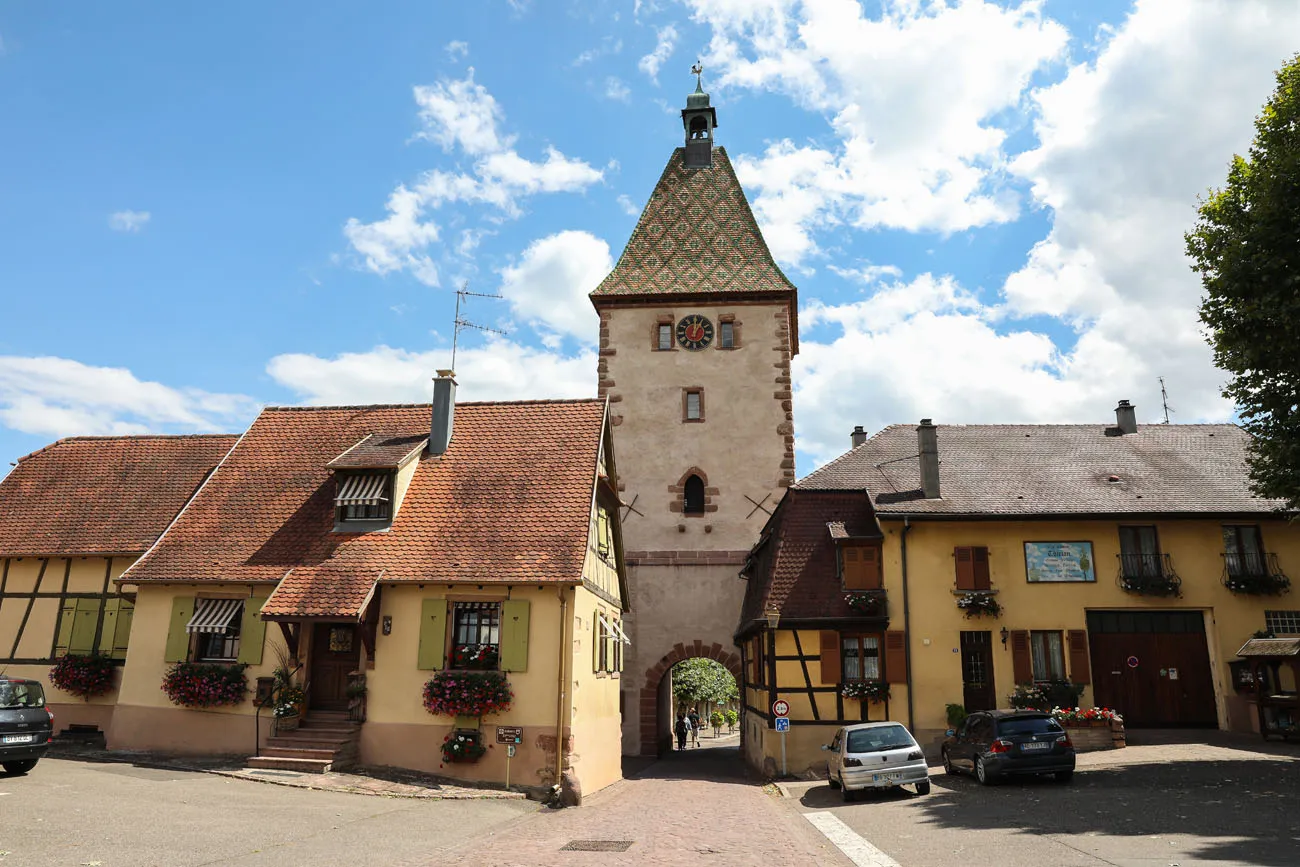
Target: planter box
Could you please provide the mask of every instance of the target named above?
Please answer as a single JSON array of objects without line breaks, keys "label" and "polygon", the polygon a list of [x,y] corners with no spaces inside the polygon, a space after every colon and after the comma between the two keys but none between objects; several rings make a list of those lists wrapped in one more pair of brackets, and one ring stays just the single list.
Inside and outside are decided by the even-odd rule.
[{"label": "planter box", "polygon": [[286,732],[298,730],[301,717],[298,714],[293,716],[279,717],[274,718],[274,730],[276,735]]},{"label": "planter box", "polygon": [[1086,752],[1112,749],[1125,746],[1125,737],[1123,724],[1104,721],[1062,723],[1077,752]]}]

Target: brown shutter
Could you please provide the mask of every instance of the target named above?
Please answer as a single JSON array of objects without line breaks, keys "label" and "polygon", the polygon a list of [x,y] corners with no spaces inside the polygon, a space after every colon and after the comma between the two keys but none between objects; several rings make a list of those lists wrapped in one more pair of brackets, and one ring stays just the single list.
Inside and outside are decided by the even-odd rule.
[{"label": "brown shutter", "polygon": [[859,548],[848,545],[840,548],[843,584],[845,590],[863,590],[867,589],[864,585],[864,575]]},{"label": "brown shutter", "polygon": [[907,683],[907,656],[906,633],[902,631],[887,631],[884,636],[884,679],[890,683]]},{"label": "brown shutter", "polygon": [[1090,677],[1089,658],[1087,642],[1087,633],[1083,630],[1068,630],[1070,677],[1072,682],[1082,684],[1090,684]]},{"label": "brown shutter", "polygon": [[882,588],[882,577],[881,548],[870,546],[860,550],[864,575],[865,589],[875,590]]},{"label": "brown shutter", "polygon": [[1014,630],[1010,633],[1013,664],[1013,677],[1015,684],[1030,682],[1033,678],[1032,662],[1029,644],[1029,633],[1025,630]]},{"label": "brown shutter", "polygon": [[840,636],[838,632],[832,631],[820,631],[820,664],[821,670],[820,679],[822,685],[831,685],[840,684],[842,677],[840,651]]},{"label": "brown shutter", "polygon": [[954,551],[956,566],[956,589],[961,590],[974,590],[973,555],[972,547],[957,547]]},{"label": "brown shutter", "polygon": [[989,590],[991,587],[989,567],[988,551],[987,547],[976,547],[972,549],[972,572],[973,590]]}]

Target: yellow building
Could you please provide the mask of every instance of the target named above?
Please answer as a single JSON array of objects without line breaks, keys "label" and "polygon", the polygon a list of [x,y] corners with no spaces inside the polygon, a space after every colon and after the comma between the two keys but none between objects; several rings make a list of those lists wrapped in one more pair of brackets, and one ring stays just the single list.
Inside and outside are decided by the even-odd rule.
[{"label": "yellow building", "polygon": [[[607,405],[599,400],[454,404],[455,382],[447,372],[436,380],[434,405],[268,408],[261,414],[159,541],[119,580],[137,586],[134,632],[109,739],[109,747],[250,755],[251,766],[321,770],[354,762],[409,768],[479,782],[542,787],[562,779],[591,793],[620,778],[619,689],[626,599]],[[249,692],[226,704],[191,700],[183,677],[242,665]],[[512,695],[510,702],[459,714],[428,698],[450,693],[461,710],[464,685],[502,682]],[[273,688],[277,667],[302,693],[270,730],[275,707],[258,708],[254,697]],[[459,742],[470,754],[447,752]],[[171,676],[172,692],[159,688]]]},{"label": "yellow building", "polygon": [[57,731],[106,732],[117,700],[117,673],[105,692],[85,698],[63,692],[50,682],[50,667],[65,656],[97,653],[111,658],[120,670],[132,631],[134,587],[113,583],[157,539],[210,471],[235,442],[235,436],[68,437],[22,458],[0,484],[0,672],[43,682]]},{"label": "yellow building", "polygon": [[746,565],[747,595],[737,639],[744,651],[746,756],[751,763],[778,772],[782,745],[772,722],[771,703],[780,697],[792,707],[785,762],[790,773],[823,767],[819,747],[842,722],[888,718],[907,723],[923,745],[932,746],[944,735],[950,703],[972,710],[1007,706],[1014,689],[1033,686],[1068,700],[1072,683],[1081,706],[1107,706],[1121,712],[1130,728],[1199,726],[1248,731],[1256,726],[1256,710],[1234,663],[1237,649],[1257,632],[1300,634],[1300,607],[1288,601],[1289,574],[1300,572],[1300,535],[1276,502],[1252,497],[1244,463],[1248,436],[1234,425],[1138,425],[1126,400],[1112,425],[891,426],[869,439],[858,429],[850,452],[801,480],[782,502]]}]

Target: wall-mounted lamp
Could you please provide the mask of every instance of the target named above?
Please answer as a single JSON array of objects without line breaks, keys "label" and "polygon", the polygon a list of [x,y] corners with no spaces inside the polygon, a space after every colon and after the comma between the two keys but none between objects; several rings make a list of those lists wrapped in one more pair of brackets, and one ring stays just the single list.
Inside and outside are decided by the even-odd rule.
[{"label": "wall-mounted lamp", "polygon": [[773,606],[766,609],[764,613],[768,627],[772,629],[777,628],[780,617],[780,613],[779,609]]},{"label": "wall-mounted lamp", "polygon": [[[383,616],[381,628],[382,634],[387,636],[391,634],[392,624],[392,616]],[[1005,636],[1004,638],[1004,644],[1005,642]]]},{"label": "wall-mounted lamp", "polygon": [[1001,642],[1005,649],[1007,643],[1009,634],[1008,630],[1005,626],[1001,628],[1000,633]]}]

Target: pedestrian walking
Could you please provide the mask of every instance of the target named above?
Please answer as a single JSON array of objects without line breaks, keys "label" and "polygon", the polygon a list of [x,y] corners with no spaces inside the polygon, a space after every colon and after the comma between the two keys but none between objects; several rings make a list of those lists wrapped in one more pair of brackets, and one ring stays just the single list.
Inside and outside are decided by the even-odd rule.
[{"label": "pedestrian walking", "polygon": [[677,742],[677,749],[681,751],[685,750],[688,735],[690,731],[690,723],[685,714],[679,712],[675,725],[674,732]]},{"label": "pedestrian walking", "polygon": [[697,748],[700,746],[699,741],[699,737],[700,717],[697,709],[693,708],[689,713],[687,718],[691,726],[690,735],[692,745]]}]

